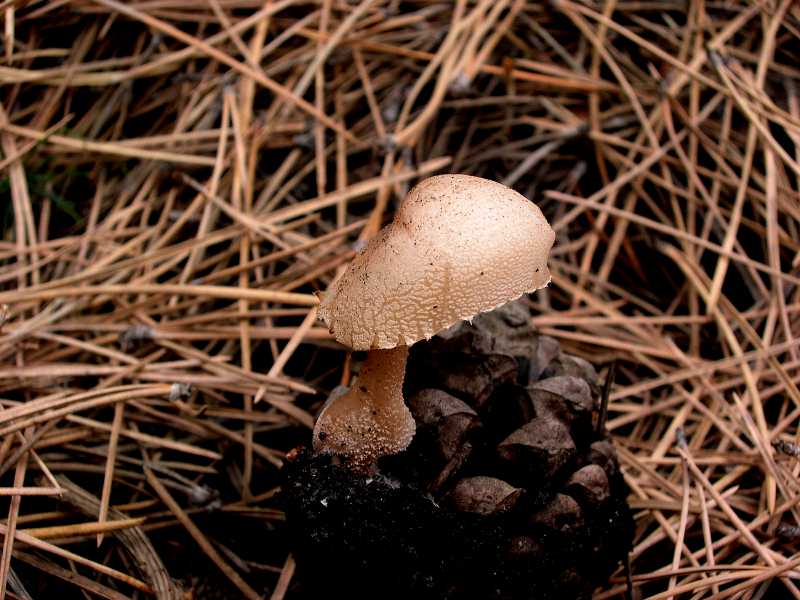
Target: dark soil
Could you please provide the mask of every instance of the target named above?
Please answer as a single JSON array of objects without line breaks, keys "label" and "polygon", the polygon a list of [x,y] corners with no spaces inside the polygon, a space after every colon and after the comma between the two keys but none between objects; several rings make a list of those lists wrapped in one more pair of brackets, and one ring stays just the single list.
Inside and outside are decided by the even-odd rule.
[{"label": "dark soil", "polygon": [[560,353],[557,342],[534,333],[519,305],[479,317],[413,348],[406,375],[406,397],[418,424],[418,434],[407,452],[383,459],[375,475],[355,476],[339,460],[302,451],[285,467],[284,502],[298,570],[292,592],[298,597],[463,598],[585,598],[606,579],[629,549],[634,527],[613,448],[597,427],[599,388],[594,369],[587,363]]}]

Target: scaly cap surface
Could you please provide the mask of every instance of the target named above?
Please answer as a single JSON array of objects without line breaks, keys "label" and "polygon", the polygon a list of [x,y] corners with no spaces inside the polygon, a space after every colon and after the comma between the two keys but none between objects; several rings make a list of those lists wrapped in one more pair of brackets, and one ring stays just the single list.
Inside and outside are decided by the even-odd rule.
[{"label": "scaly cap surface", "polygon": [[385,349],[411,344],[429,337],[461,320],[470,318],[547,285],[551,279],[546,260],[556,236],[538,207],[516,191],[493,181],[466,175],[442,175],[427,179],[411,190],[393,220],[357,255],[341,278],[325,295],[318,312],[338,341],[356,350]]}]

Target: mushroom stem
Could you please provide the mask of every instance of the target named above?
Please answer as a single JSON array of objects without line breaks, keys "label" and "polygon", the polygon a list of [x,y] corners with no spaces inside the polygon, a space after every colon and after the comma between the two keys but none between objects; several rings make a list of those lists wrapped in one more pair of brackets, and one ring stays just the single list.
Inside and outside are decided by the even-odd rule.
[{"label": "mushroom stem", "polygon": [[346,393],[339,395],[331,395],[322,410],[315,425],[313,436],[313,446],[316,453],[328,453],[347,456],[356,470],[367,468],[382,456],[399,452],[407,447],[415,433],[415,422],[403,399],[402,390],[408,351],[408,346],[399,346],[393,349],[369,351],[358,378]]}]

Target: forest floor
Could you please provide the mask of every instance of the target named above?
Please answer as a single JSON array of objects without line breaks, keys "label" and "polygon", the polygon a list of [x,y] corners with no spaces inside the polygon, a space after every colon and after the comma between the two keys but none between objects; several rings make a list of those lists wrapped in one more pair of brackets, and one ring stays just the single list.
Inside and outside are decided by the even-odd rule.
[{"label": "forest floor", "polygon": [[[754,2],[443,0],[239,0],[31,1],[0,0],[4,34],[0,57],[0,433],[0,598],[124,597],[168,596],[174,578],[192,598],[210,598],[209,580],[219,580],[244,598],[291,598],[295,574],[278,497],[281,467],[289,450],[307,441],[321,400],[350,372],[347,353],[316,319],[316,296],[392,214],[411,185],[434,173],[467,173],[500,181],[537,202],[557,232],[550,287],[532,297],[537,328],[605,372],[617,365],[607,424],[618,450],[637,525],[629,575],[637,597],[800,598],[799,323],[800,201],[800,5],[789,0]],[[596,598],[625,597],[627,576],[622,566]]]}]

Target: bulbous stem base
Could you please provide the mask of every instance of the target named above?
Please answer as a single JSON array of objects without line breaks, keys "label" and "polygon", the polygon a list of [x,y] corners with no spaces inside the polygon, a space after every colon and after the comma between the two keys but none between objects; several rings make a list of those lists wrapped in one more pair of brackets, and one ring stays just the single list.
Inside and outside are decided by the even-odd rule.
[{"label": "bulbous stem base", "polygon": [[342,395],[331,395],[322,410],[315,425],[313,435],[313,446],[315,453],[328,453],[347,457],[355,469],[366,469],[382,456],[399,452],[408,446],[415,432],[415,422],[403,399],[402,391],[408,350],[407,345],[388,350],[370,350],[356,382]]}]

